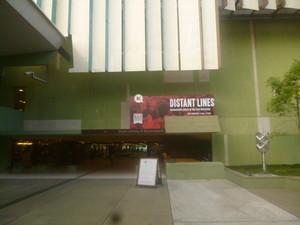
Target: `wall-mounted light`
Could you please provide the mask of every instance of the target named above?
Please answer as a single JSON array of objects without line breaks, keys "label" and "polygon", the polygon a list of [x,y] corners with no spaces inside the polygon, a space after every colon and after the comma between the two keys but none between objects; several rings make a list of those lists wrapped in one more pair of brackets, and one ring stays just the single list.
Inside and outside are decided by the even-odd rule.
[{"label": "wall-mounted light", "polygon": [[40,81],[47,83],[48,83],[47,76],[48,72],[46,69],[46,80],[36,76],[36,73],[33,71],[27,71],[23,73],[26,75],[31,75],[32,77],[33,78]]},{"label": "wall-mounted light", "polygon": [[23,73],[26,75],[34,75],[36,73],[33,71],[28,71]]}]

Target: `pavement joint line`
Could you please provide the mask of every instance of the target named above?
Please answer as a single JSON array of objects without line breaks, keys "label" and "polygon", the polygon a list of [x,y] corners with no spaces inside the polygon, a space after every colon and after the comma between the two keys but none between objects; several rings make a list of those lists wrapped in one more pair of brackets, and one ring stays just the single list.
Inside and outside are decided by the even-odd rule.
[{"label": "pavement joint line", "polygon": [[169,188],[168,184],[168,180],[166,178],[165,181],[166,185],[169,198],[169,206],[171,214],[172,224],[174,224],[174,218],[171,204],[171,200]]},{"label": "pavement joint line", "polygon": [[101,224],[101,225],[105,224],[106,221],[110,219],[113,214],[113,213],[115,210],[117,206],[121,201],[132,186],[132,184],[129,184],[128,187],[124,193],[116,203],[107,216],[106,216]]},{"label": "pavement joint line", "polygon": [[[25,200],[50,190],[63,185],[70,182],[74,181],[97,171],[104,168],[98,168],[97,169],[90,171],[86,172],[88,173],[81,174],[75,177],[71,178],[65,178],[68,180],[64,180],[64,181],[54,185],[48,187],[32,193],[22,197],[0,205],[0,210],[2,209],[10,206]],[[107,167],[103,167],[105,168]]]}]

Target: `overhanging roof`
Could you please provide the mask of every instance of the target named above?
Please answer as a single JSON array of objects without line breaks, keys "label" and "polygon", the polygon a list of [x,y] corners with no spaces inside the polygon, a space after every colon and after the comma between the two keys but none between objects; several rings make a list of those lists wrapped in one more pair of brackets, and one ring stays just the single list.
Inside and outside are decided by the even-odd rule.
[{"label": "overhanging roof", "polygon": [[0,57],[3,58],[12,56],[53,51],[57,51],[65,40],[65,38],[48,18],[44,14],[32,0],[0,0]]}]

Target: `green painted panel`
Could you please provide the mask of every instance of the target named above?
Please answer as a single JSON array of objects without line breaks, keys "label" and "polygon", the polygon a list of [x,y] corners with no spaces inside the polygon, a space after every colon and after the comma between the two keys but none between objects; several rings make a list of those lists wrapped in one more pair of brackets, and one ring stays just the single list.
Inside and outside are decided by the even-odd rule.
[{"label": "green painted panel", "polygon": [[257,118],[255,117],[234,117],[230,118],[224,117],[219,119],[221,124],[221,131],[227,134],[233,134],[240,135],[255,134],[257,131]]},{"label": "green painted panel", "polygon": [[168,163],[166,164],[167,176],[168,179],[174,179],[172,180],[181,179],[223,179],[224,177],[224,167],[223,163],[217,162],[194,162],[192,163]]},{"label": "green painted panel", "polygon": [[271,128],[272,132],[278,133],[291,134],[298,134],[298,132],[296,123],[295,119],[297,118],[287,117],[277,117],[273,116],[271,117],[270,118]]},{"label": "green painted panel", "polygon": [[164,86],[164,95],[192,95],[207,94],[211,94],[210,91],[209,84],[207,83],[193,82],[195,83],[165,83]]},{"label": "green painted panel", "polygon": [[228,135],[228,151],[229,165],[243,165],[260,164],[261,160],[261,155],[256,148],[256,143],[255,134],[250,135],[241,135],[235,134],[231,135],[232,134]]},{"label": "green painted panel", "polygon": [[225,153],[224,148],[225,150],[224,141],[224,134],[222,133],[217,133],[212,135],[212,145],[213,161],[223,162],[225,165]]},{"label": "green painted panel", "polygon": [[[250,31],[250,22],[246,20],[244,21],[221,21],[221,33],[222,65],[221,69],[212,73],[210,85],[212,92],[216,97],[217,114],[219,115],[222,132],[229,134],[228,140],[229,165],[237,164],[260,163],[260,155],[255,147],[254,134],[257,130],[255,98],[252,61]],[[271,76],[285,73],[294,59],[300,56],[300,39],[299,21],[283,20],[260,20],[254,22],[255,34],[255,40],[257,59],[260,100],[262,116],[266,116],[270,115],[266,111],[267,103],[271,96],[270,89],[265,87],[267,79]],[[282,139],[277,141],[276,146],[281,146],[286,143],[288,147],[287,153],[289,156],[284,158],[278,153],[280,157],[276,157],[271,154],[271,149],[267,156],[267,160],[271,163],[287,162],[287,161],[295,163],[300,161],[297,153],[300,145],[294,141],[290,141],[289,137],[282,137]],[[295,132],[290,123],[284,122],[284,120],[272,116],[271,121],[272,130],[279,131]],[[221,152],[223,146],[219,144],[220,148],[217,152]],[[218,153],[218,161],[222,154]],[[222,143],[220,138],[215,141]]]},{"label": "green painted panel", "polygon": [[300,139],[298,135],[287,135],[285,136],[276,136],[271,138],[270,143],[270,149],[266,155],[267,161],[267,163],[272,164],[296,164],[300,162]]},{"label": "green painted panel", "polygon": [[294,60],[300,58],[300,45],[299,41],[300,37],[299,20],[268,20],[256,21],[255,24],[256,51],[258,66],[260,98],[261,98],[261,104],[262,116],[268,116],[269,114],[266,110],[268,102],[271,96],[271,92],[270,88],[266,86],[267,79],[272,76],[276,76],[281,77],[286,73]]},{"label": "green painted panel", "polygon": [[12,131],[13,132],[19,132],[23,130],[23,112],[20,112],[16,110],[9,108],[0,106],[0,132]]},{"label": "green painted panel", "polygon": [[216,102],[216,110],[219,117],[230,117],[251,116],[255,116],[255,103],[253,73],[250,28],[249,21],[221,21],[220,27],[221,29],[221,50],[222,64],[221,69],[212,73],[210,81],[211,93],[215,94]]},{"label": "green painted panel", "polygon": [[220,132],[220,128],[219,123],[218,116],[199,116],[201,117],[193,116],[169,116],[165,117],[165,132],[168,133],[211,133]]},{"label": "green painted panel", "polygon": [[244,175],[240,175],[234,172],[235,171],[228,170],[226,167],[225,169],[225,178],[230,181],[242,187],[244,187],[244,180],[242,176]]},{"label": "green painted panel", "polygon": [[0,137],[0,156],[1,154],[0,161],[0,172],[7,172],[10,166],[11,162],[12,152],[11,154],[12,144],[12,140],[10,138],[6,138]]}]

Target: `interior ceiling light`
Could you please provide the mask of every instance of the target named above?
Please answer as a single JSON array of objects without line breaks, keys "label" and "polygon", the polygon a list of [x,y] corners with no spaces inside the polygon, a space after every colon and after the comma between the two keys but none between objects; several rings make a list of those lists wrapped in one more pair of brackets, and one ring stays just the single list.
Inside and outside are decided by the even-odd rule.
[{"label": "interior ceiling light", "polygon": [[29,141],[25,142],[21,141],[16,143],[18,145],[24,146],[28,146],[33,145],[33,142],[27,142]]}]

